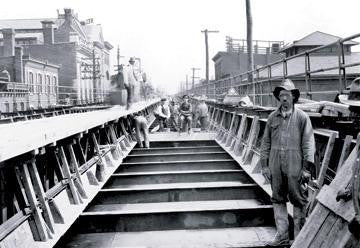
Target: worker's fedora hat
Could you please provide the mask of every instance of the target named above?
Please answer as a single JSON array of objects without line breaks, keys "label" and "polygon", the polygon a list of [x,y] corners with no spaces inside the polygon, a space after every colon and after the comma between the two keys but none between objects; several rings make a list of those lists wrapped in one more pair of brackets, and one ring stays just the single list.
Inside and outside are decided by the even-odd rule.
[{"label": "worker's fedora hat", "polygon": [[294,97],[294,102],[295,104],[298,100],[300,96],[300,92],[299,89],[295,88],[295,86],[291,79],[285,79],[281,84],[281,85],[276,87],[273,92],[273,94],[277,100],[281,100],[279,98],[280,91],[283,90],[291,91]]},{"label": "worker's fedora hat", "polygon": [[129,62],[135,62],[135,58],[134,57],[130,57]]},{"label": "worker's fedora hat", "polygon": [[354,79],[350,85],[349,92],[349,94],[343,94],[339,95],[339,99],[340,103],[347,104],[347,105],[360,107],[360,77],[358,77]]},{"label": "worker's fedora hat", "polygon": [[189,98],[189,95],[186,94],[182,96],[183,100],[185,98]]}]

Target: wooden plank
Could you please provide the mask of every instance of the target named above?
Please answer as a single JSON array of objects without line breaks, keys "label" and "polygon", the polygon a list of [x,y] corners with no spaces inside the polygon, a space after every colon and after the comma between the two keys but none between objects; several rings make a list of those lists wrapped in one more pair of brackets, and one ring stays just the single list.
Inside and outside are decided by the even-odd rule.
[{"label": "wooden plank", "polygon": [[44,241],[48,240],[47,232],[46,231],[45,222],[41,214],[41,212],[38,206],[37,205],[37,201],[35,193],[35,191],[31,182],[31,179],[27,164],[23,164],[23,166],[19,167],[21,172],[26,194],[27,196],[32,213],[33,218],[36,225],[37,231],[39,235],[39,239],[40,241]]},{"label": "wooden plank", "polygon": [[331,230],[325,239],[323,239],[323,241],[320,246],[320,248],[326,248],[333,247],[334,242],[342,236],[345,235],[346,232],[348,232],[347,227],[347,223],[341,218],[337,218],[336,221]]},{"label": "wooden plank", "polygon": [[352,138],[352,136],[347,134],[344,140],[343,146],[341,154],[336,171],[337,173],[342,166],[345,160],[349,155],[351,146]]},{"label": "wooden plank", "polygon": [[121,148],[115,133],[113,125],[110,125],[109,128],[109,132],[112,143],[116,145],[116,152],[118,157],[115,157],[115,159],[119,159],[124,156],[124,155]]},{"label": "wooden plank", "polygon": [[235,114],[236,113],[232,112],[230,113],[231,117],[232,115],[230,125],[228,130],[225,130],[225,133],[222,140],[221,139],[221,143],[225,143],[226,144],[232,130],[235,118]]},{"label": "wooden plank", "polygon": [[246,132],[248,124],[248,116],[246,115],[244,115],[242,120],[241,125],[238,132],[237,138],[237,142],[234,147],[234,152],[236,156],[242,155],[241,154],[242,150],[240,150],[243,144],[243,138]]},{"label": "wooden plank", "polygon": [[258,137],[260,129],[259,117],[257,116],[255,116],[253,120],[251,129],[249,137],[246,151],[242,159],[246,165],[247,162],[248,164],[250,160],[251,162],[251,159],[250,154],[253,153],[254,145]]},{"label": "wooden plank", "polygon": [[329,212],[325,207],[318,203],[310,216],[307,220],[305,224],[300,233],[299,233],[292,246],[294,248],[309,248],[318,231],[321,227],[329,214]]},{"label": "wooden plank", "polygon": [[65,153],[63,147],[60,147],[59,151],[62,164],[62,170],[64,175],[64,179],[66,179],[69,186],[69,189],[71,193],[71,200],[72,200],[74,204],[79,204],[80,202],[77,191],[72,178],[70,170]]},{"label": "wooden plank", "polygon": [[316,199],[323,205],[336,214],[340,217],[349,222],[350,222],[353,217],[355,214],[353,206],[351,201],[344,202],[343,200],[339,201],[336,201],[336,196],[339,190],[340,189],[334,189],[334,188],[327,185],[324,185],[319,194],[318,194]]},{"label": "wooden plank", "polygon": [[55,201],[51,200],[48,201],[49,207],[53,216],[54,222],[60,224],[64,224],[65,222],[63,215],[62,215],[60,210]]},{"label": "wooden plank", "polygon": [[326,219],[325,219],[323,224],[317,232],[316,236],[315,237],[311,243],[309,247],[310,248],[319,248],[323,242],[328,236],[328,235],[334,225],[335,225],[337,218],[338,220],[337,216],[332,213],[329,213],[329,214]]},{"label": "wooden plank", "polygon": [[81,182],[81,179],[79,169],[79,165],[77,160],[75,154],[72,144],[69,144],[68,146],[67,144],[67,148],[70,155],[70,163],[71,167],[75,173],[76,176],[79,181]]},{"label": "wooden plank", "polygon": [[317,181],[318,187],[321,188],[323,184],[328,167],[330,160],[336,137],[336,133],[331,133],[330,137],[329,138],[322,163]]},{"label": "wooden plank", "polygon": [[236,124],[235,126],[236,121],[235,121],[237,116],[235,112],[233,114],[233,119],[231,123],[231,125],[229,129],[229,134],[228,132],[227,138],[225,142],[225,146],[230,146],[233,138],[235,134],[236,128]]},{"label": "wooden plank", "polygon": [[236,148],[239,142],[241,142],[241,139],[243,135],[243,131],[246,125],[247,114],[243,114],[241,118],[240,124],[237,135],[236,136],[235,140],[231,146],[230,149],[230,151],[235,151]]},{"label": "wooden plank", "polygon": [[98,161],[96,166],[96,175],[95,175],[99,182],[100,180],[100,182],[104,181],[105,173],[105,163],[103,159],[102,154],[100,150],[99,146],[97,142],[95,134],[93,132],[92,137],[93,141],[96,152],[98,157]]},{"label": "wooden plank", "polygon": [[32,160],[31,163],[29,170],[31,178],[33,183],[34,189],[39,200],[42,205],[43,215],[47,225],[52,233],[54,233],[55,232],[54,227],[54,220],[51,212],[49,206],[48,202],[46,198],[45,194],[40,178],[35,161],[36,160]]},{"label": "wooden plank", "polygon": [[128,134],[125,128],[123,121],[120,121],[120,126],[122,130],[124,137],[125,135],[124,143],[126,147],[130,147],[130,145],[131,147],[130,142],[128,138]]}]

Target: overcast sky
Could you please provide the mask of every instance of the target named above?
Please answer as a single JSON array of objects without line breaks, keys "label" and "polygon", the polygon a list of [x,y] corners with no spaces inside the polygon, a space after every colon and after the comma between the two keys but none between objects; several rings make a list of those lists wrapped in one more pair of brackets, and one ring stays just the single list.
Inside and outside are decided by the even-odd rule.
[{"label": "overcast sky", "polygon": [[[120,45],[121,53],[125,57],[121,62],[126,64],[130,56],[140,57],[144,69],[153,83],[160,86],[172,93],[179,89],[179,83],[185,80],[186,74],[191,75],[191,67],[201,68],[196,75],[205,78],[205,53],[204,36],[200,31],[206,28],[210,30],[219,30],[220,34],[209,34],[210,56],[210,78],[214,78],[214,65],[211,59],[218,51],[225,50],[225,36],[231,36],[235,38],[246,38],[246,23],[245,0],[124,0],[65,0],[61,1],[39,0],[19,0],[7,1],[3,0],[0,12],[0,19],[25,18],[48,18],[57,16],[56,9],[73,8],[78,14],[80,20],[93,18],[94,22],[102,25],[105,39],[115,46],[112,52],[112,63],[116,64],[116,46]],[[318,30],[343,37],[349,36],[360,32],[360,0],[252,0],[253,28],[253,38],[265,40],[283,40],[288,43],[301,38],[310,33]]]}]

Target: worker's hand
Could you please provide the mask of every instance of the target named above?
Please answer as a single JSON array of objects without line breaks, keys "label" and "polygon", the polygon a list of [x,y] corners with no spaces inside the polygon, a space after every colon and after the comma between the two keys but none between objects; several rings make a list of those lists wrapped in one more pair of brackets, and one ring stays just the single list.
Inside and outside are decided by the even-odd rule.
[{"label": "worker's hand", "polygon": [[336,201],[340,201],[342,198],[345,202],[348,201],[352,198],[352,193],[350,189],[348,188],[344,189],[342,189],[338,192],[336,197]]},{"label": "worker's hand", "polygon": [[269,183],[271,182],[271,175],[270,168],[268,167],[263,167],[261,170],[261,172],[262,174]]},{"label": "worker's hand", "polygon": [[311,174],[310,171],[306,170],[308,169],[303,168],[301,172],[300,179],[300,184],[303,185],[307,185],[309,182],[311,178]]}]

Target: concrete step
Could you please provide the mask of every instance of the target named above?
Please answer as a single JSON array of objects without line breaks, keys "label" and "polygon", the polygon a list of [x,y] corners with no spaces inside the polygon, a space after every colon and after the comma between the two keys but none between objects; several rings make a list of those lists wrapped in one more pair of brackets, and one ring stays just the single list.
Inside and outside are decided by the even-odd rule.
[{"label": "concrete step", "polygon": [[218,146],[218,144],[213,140],[197,140],[195,141],[154,141],[150,143],[151,148],[156,148],[163,147],[167,148],[172,147],[180,147],[199,146]]},{"label": "concrete step", "polygon": [[124,172],[137,172],[160,171],[169,171],[167,170],[175,171],[198,170],[221,170],[234,169],[238,169],[241,167],[232,159],[219,159],[215,160],[211,160],[191,161],[184,161],[162,162],[151,162],[129,163],[122,163],[115,173]]},{"label": "concrete step", "polygon": [[238,170],[204,170],[196,171],[198,170],[186,171],[174,171],[152,172],[143,172],[121,173],[113,174],[105,185],[104,188],[119,188],[123,187],[127,185],[136,184],[167,184],[171,183],[192,182],[204,182],[227,181],[238,181],[244,183],[248,183],[252,182],[249,176],[242,170],[237,169]]},{"label": "concrete step", "polygon": [[231,157],[227,152],[223,151],[219,152],[209,152],[187,153],[182,153],[178,152],[169,154],[158,154],[136,155],[128,155],[124,160],[125,163],[130,163],[153,162],[162,162],[185,161],[207,160],[218,159],[231,159]]},{"label": "concrete step", "polygon": [[144,231],[166,230],[187,229],[196,229],[235,227],[274,226],[273,210],[271,205],[264,205],[260,202],[254,199],[248,199],[246,200],[201,201],[181,202],[149,203],[135,204],[116,204],[94,205],[89,207],[81,216],[78,223],[77,231],[81,233],[96,232],[121,232]]},{"label": "concrete step", "polygon": [[265,247],[265,243],[271,240],[276,232],[276,228],[264,226],[262,227],[246,227],[219,229],[176,230],[158,231],[136,232],[116,232],[78,234],[67,238],[66,242],[60,244],[62,248],[96,248],[100,247],[105,248],[177,248],[207,248],[211,247],[215,248],[254,248]]},{"label": "concrete step", "polygon": [[195,153],[200,152],[214,152],[225,151],[219,146],[203,146],[205,147],[199,146],[193,146],[189,147],[169,147],[171,148],[166,147],[152,148],[148,149],[144,148],[137,148],[133,150],[130,154],[131,155],[135,155],[156,154],[160,154],[159,153],[163,154],[179,152],[180,153],[187,153],[191,152]]},{"label": "concrete step", "polygon": [[111,204],[127,204],[144,203],[167,202],[192,201],[224,200],[256,199],[261,199],[260,202],[270,204],[270,200],[267,194],[255,184],[243,184],[239,182],[208,182],[206,183],[187,183],[165,184],[143,185],[132,185],[131,188],[105,189],[101,190],[94,200],[92,201],[92,205]]}]

